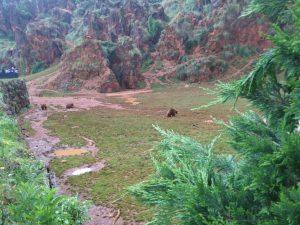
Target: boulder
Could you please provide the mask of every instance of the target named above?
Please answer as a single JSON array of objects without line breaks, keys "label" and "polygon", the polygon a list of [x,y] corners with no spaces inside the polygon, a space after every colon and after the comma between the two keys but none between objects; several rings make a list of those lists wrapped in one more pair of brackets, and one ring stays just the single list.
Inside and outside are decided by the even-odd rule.
[{"label": "boulder", "polygon": [[47,84],[48,88],[68,90],[79,90],[83,88],[90,90],[94,89],[100,92],[111,92],[118,91],[120,88],[119,84],[114,74],[109,67],[109,63],[103,53],[100,42],[95,40],[86,39],[83,44],[77,47],[63,57],[62,61],[60,64],[60,71],[58,76],[51,82]]},{"label": "boulder", "polygon": [[5,81],[0,81],[0,92],[2,96],[0,96],[1,97],[0,101],[3,103],[2,107],[5,112],[10,115],[16,115],[23,111],[24,109],[29,108],[30,104],[28,92],[25,81],[17,79],[3,82]]}]

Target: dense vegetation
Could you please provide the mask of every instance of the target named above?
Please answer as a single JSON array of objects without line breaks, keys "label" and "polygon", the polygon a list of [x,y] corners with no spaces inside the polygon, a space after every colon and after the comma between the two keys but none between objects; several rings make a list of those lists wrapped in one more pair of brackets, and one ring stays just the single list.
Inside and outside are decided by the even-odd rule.
[{"label": "dense vegetation", "polygon": [[[0,208],[0,224],[6,225],[9,224],[26,224],[30,225],[43,224],[55,224],[59,225],[64,224],[81,224],[87,219],[86,215],[87,207],[87,203],[81,203],[76,197],[58,196],[55,189],[50,189],[47,184],[46,176],[43,163],[35,158],[26,148],[25,144],[21,137],[20,131],[17,124],[14,119],[7,116],[0,110]],[[3,105],[0,100],[0,109]]]},{"label": "dense vegetation", "polygon": [[275,46],[263,54],[250,74],[232,83],[219,83],[215,92],[220,97],[213,103],[217,103],[244,98],[248,100],[258,109],[259,113],[254,112],[240,113],[239,117],[231,119],[230,124],[224,123],[224,131],[231,136],[230,144],[236,152],[236,157],[215,154],[212,150],[215,140],[209,145],[203,145],[190,138],[156,128],[163,135],[163,140],[152,152],[156,173],[147,181],[130,188],[131,192],[143,202],[154,207],[155,216],[150,224],[239,224],[258,224],[293,225],[300,224],[300,136],[297,130],[300,108],[299,98],[300,92],[300,45],[300,1],[253,0],[245,12],[245,17],[257,13],[262,13],[273,22],[273,34],[270,38]]}]

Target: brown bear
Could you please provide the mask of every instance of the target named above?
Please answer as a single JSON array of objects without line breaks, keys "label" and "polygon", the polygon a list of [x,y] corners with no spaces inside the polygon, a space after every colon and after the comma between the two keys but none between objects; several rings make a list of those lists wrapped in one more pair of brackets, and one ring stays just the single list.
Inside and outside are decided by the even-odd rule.
[{"label": "brown bear", "polygon": [[43,110],[47,110],[47,105],[45,104],[41,104],[41,109]]},{"label": "brown bear", "polygon": [[66,105],[66,109],[69,109],[74,108],[74,104],[72,103],[70,103]]},{"label": "brown bear", "polygon": [[177,113],[178,115],[178,111],[172,108],[170,109],[169,109],[167,113],[167,117],[175,117],[176,115]]}]

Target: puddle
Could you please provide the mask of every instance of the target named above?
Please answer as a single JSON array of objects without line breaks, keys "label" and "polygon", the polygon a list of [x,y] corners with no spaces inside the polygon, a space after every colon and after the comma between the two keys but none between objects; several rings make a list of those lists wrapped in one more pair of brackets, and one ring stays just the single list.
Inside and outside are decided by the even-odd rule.
[{"label": "puddle", "polygon": [[103,160],[94,164],[88,165],[83,165],[79,167],[75,168],[72,168],[64,172],[63,177],[66,178],[70,176],[76,176],[91,172],[97,172],[104,168],[105,166],[105,161]]},{"label": "puddle", "polygon": [[75,170],[72,174],[72,176],[76,176],[84,174],[92,171],[92,169],[90,168],[83,168],[81,169]]},{"label": "puddle", "polygon": [[79,149],[61,149],[63,150],[59,150],[53,151],[55,152],[50,155],[56,157],[63,156],[67,156],[80,155],[88,153],[88,151],[87,150]]}]

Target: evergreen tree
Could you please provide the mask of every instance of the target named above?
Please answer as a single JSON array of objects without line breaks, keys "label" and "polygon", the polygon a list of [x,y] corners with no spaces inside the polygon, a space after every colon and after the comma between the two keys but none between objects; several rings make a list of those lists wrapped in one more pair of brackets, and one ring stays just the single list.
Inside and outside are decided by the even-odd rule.
[{"label": "evergreen tree", "polygon": [[[238,159],[228,156],[212,154],[212,145],[204,146],[189,138],[178,135],[172,132],[157,130],[163,135],[163,141],[153,150],[152,155],[156,170],[156,174],[147,181],[130,188],[131,192],[143,202],[152,206],[155,211],[155,216],[151,224],[182,224],[186,225],[209,224],[266,224],[295,225],[300,224],[300,135],[297,130],[300,118],[300,0],[252,0],[244,15],[248,16],[254,13],[261,13],[270,18],[273,23],[274,35],[269,39],[274,43],[274,47],[263,54],[250,74],[238,80],[227,83],[219,83],[213,93],[219,96],[213,104],[244,98],[249,100],[260,111],[259,115],[254,112],[240,113],[240,116],[231,120],[229,125],[224,124],[225,130],[231,137],[230,143],[238,155]],[[283,19],[284,15],[290,15],[289,24]]]}]

